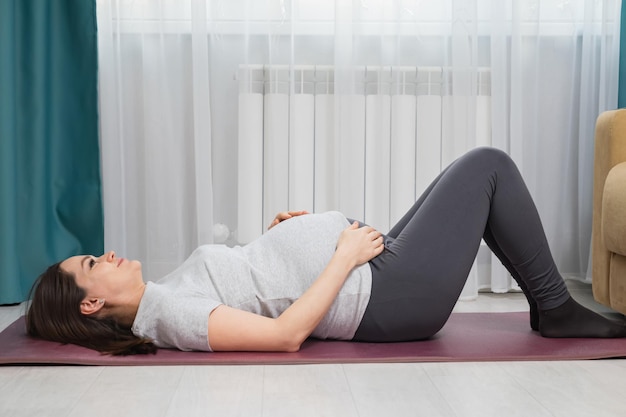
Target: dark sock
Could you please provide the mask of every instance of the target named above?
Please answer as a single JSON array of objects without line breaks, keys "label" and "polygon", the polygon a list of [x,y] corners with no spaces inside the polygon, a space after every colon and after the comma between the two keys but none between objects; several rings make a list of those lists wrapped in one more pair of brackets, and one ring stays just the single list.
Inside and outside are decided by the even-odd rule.
[{"label": "dark sock", "polygon": [[529,304],[530,308],[530,326],[532,330],[537,331],[539,330],[539,312],[538,307],[536,302],[530,293],[524,282],[520,279],[517,279],[515,275],[511,274],[524,294]]},{"label": "dark sock", "polygon": [[571,296],[565,303],[558,307],[553,309],[539,312],[539,330],[542,336],[553,338],[615,338],[626,337],[626,326],[622,323],[616,322],[602,316],[588,309],[577,303]]},{"label": "dark sock", "polygon": [[530,325],[531,329],[535,331],[539,331],[539,313],[538,308],[536,302],[532,301],[529,301],[530,309]]}]

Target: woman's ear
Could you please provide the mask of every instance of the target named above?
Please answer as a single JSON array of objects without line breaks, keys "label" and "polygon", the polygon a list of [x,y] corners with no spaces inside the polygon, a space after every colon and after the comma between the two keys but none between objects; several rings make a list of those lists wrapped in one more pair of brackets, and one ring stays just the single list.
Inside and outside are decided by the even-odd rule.
[{"label": "woman's ear", "polygon": [[86,298],[81,302],[80,307],[81,313],[85,315],[92,315],[96,313],[102,309],[104,305],[105,301],[104,299],[92,298]]}]

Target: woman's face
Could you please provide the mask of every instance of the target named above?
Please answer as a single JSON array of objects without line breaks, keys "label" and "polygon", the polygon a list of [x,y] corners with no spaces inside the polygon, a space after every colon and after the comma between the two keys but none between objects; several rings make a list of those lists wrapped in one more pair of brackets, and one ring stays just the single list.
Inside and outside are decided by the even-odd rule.
[{"label": "woman's face", "polygon": [[88,255],[74,256],[63,261],[60,266],[64,270],[73,274],[77,285],[86,291],[86,300],[91,299],[102,300],[110,305],[123,301],[125,297],[144,286],[140,262],[115,257],[115,253],[111,251],[99,257]]}]

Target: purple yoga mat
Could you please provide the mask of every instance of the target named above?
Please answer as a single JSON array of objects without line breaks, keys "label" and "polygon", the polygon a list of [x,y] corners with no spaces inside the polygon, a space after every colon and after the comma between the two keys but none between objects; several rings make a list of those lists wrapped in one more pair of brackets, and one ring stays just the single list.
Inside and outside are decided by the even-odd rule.
[{"label": "purple yoga mat", "polygon": [[485,361],[509,361],[576,360],[626,357],[626,339],[545,339],[529,329],[528,313],[454,313],[442,331],[432,339],[426,341],[395,343],[366,343],[307,340],[298,353],[216,352],[184,352],[161,348],[156,355],[140,355],[124,357],[106,356],[85,348],[33,339],[25,335],[24,318],[20,318],[0,334],[0,364],[33,364],[118,365],[280,364],[343,363]]}]

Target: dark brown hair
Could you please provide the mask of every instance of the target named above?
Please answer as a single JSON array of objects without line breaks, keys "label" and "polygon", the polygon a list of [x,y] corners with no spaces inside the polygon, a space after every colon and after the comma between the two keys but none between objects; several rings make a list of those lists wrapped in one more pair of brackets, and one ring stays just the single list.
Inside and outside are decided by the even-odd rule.
[{"label": "dark brown hair", "polygon": [[26,315],[27,333],[32,336],[65,344],[70,343],[96,350],[102,353],[114,355],[124,355],[156,353],[157,347],[148,339],[135,336],[129,328],[123,327],[111,318],[96,318],[84,315],[80,310],[80,303],[86,297],[86,292],[76,284],[74,275],[62,269],[59,263],[55,263],[39,276],[32,288],[30,295],[31,303]]}]

